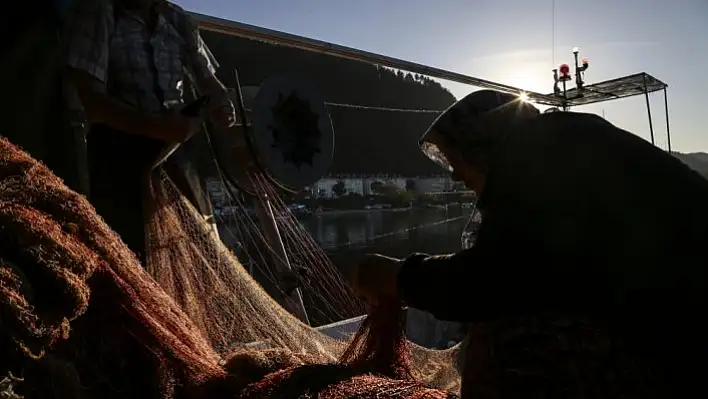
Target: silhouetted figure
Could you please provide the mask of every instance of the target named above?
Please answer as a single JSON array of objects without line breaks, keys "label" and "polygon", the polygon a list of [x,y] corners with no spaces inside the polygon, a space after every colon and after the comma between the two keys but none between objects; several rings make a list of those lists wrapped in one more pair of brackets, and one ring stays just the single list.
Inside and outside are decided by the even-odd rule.
[{"label": "silhouetted figure", "polygon": [[360,293],[369,298],[397,296],[410,306],[431,312],[438,319],[470,323],[463,394],[467,398],[656,398],[705,396],[703,378],[706,374],[706,328],[700,315],[706,313],[706,271],[702,265],[708,238],[708,182],[676,158],[595,115],[565,112],[544,114],[513,96],[485,90],[470,94],[439,117],[421,141],[423,151],[478,194],[482,219],[474,246],[456,254],[431,256],[415,253],[402,262],[382,256],[370,256],[359,267],[356,280]]},{"label": "silhouetted figure", "polygon": [[[145,221],[150,211],[145,199],[148,175],[159,155],[168,145],[185,141],[201,129],[201,118],[184,116],[175,110],[183,100],[185,69],[203,94],[212,97],[211,118],[223,128],[235,123],[234,111],[225,89],[215,74],[218,64],[202,40],[196,25],[184,10],[169,2],[160,0],[76,0],[66,36],[67,46],[67,63],[92,127],[87,141],[90,178],[90,198],[97,211],[122,238],[130,248],[145,260]],[[174,157],[165,162],[166,170],[175,183],[203,214],[211,215],[211,208],[198,177],[186,159]]]}]

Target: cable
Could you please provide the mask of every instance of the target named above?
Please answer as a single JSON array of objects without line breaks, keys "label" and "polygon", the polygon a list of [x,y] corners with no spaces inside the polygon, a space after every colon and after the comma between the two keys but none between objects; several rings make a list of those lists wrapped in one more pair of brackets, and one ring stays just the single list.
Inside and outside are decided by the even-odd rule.
[{"label": "cable", "polygon": [[[276,31],[265,28],[253,26],[233,21],[229,21],[201,14],[192,13],[191,15],[198,23],[201,29],[213,31],[232,36],[242,37],[250,40],[254,40],[278,46],[294,48],[320,54],[362,62],[373,65],[403,70],[427,76],[459,83],[515,94],[519,94],[525,91],[515,87],[429,66],[339,45]],[[553,99],[538,93],[533,93],[535,97],[549,101]]]},{"label": "cable", "polygon": [[375,106],[369,106],[340,103],[324,102],[328,107],[349,108],[354,109],[369,110],[391,112],[424,113],[439,114],[445,111],[439,110],[415,109],[391,108]]},{"label": "cable", "polygon": [[555,68],[555,15],[555,0],[552,0],[552,21],[551,25],[552,29],[552,68]]},{"label": "cable", "polygon": [[450,218],[443,220],[434,222],[405,229],[402,229],[374,236],[367,239],[361,240],[353,240],[346,243],[340,244],[333,247],[332,249],[337,249],[368,241],[375,241],[379,239],[404,233],[421,229],[440,225],[442,224],[451,223],[465,218],[467,216],[458,216],[456,217]]},{"label": "cable", "polygon": [[[414,113],[440,114],[444,112],[443,110],[414,109],[394,108],[375,106],[357,105],[353,104],[339,103],[325,102],[325,105],[329,107],[341,108],[345,108],[376,111],[391,112]],[[246,108],[245,111],[252,112],[252,109]]]}]

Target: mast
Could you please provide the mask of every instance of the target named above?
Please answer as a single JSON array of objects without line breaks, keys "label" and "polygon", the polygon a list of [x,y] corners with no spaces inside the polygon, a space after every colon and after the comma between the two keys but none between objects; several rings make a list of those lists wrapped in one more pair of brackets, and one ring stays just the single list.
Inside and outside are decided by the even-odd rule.
[{"label": "mast", "polygon": [[[295,48],[311,52],[358,61],[374,65],[403,70],[436,78],[483,88],[519,95],[528,91],[511,86],[450,71],[383,55],[309,38],[251,25],[197,13],[190,13],[191,17],[198,22],[200,29],[277,45],[285,47]],[[550,96],[534,93],[534,100],[543,100],[553,103],[554,99]]]},{"label": "mast", "polygon": [[[265,194],[256,196],[256,210],[266,239],[271,250],[272,260],[278,273],[276,274],[282,278],[293,273],[289,258],[277,224],[276,216],[273,210],[271,199]],[[295,286],[295,288],[286,290],[286,294],[290,302],[285,304],[303,323],[310,325],[309,320],[304,303],[300,287]],[[234,68],[235,88],[235,107],[242,124],[245,134],[248,135],[249,125],[244,104],[243,95],[240,81],[238,71]]]}]

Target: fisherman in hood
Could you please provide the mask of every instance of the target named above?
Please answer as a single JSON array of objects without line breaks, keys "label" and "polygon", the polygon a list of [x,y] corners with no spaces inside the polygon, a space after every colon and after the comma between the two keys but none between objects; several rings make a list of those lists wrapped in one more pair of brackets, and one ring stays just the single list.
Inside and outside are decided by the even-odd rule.
[{"label": "fisherman in hood", "polygon": [[462,391],[463,397],[526,398],[668,398],[690,391],[696,398],[706,371],[706,329],[698,315],[706,313],[706,273],[702,261],[708,241],[708,181],[673,156],[595,115],[570,112],[543,113],[514,95],[484,90],[472,93],[446,110],[432,125],[419,142],[423,152],[478,194],[481,220],[474,245],[458,253],[446,255],[413,254],[403,260],[372,254],[362,261],[355,272],[355,289],[373,304],[385,299],[399,299],[406,305],[432,313],[437,319],[470,323]]}]

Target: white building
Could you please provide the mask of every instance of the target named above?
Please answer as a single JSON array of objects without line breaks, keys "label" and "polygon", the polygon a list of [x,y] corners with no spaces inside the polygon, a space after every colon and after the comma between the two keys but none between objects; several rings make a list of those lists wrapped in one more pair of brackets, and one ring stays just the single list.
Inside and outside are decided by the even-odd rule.
[{"label": "white building", "polygon": [[[340,182],[344,183],[345,194],[353,194],[365,196],[375,195],[371,188],[372,184],[379,183],[386,185],[393,185],[402,189],[407,189],[408,182],[412,180],[415,187],[414,191],[418,194],[451,191],[453,183],[450,177],[446,175],[422,177],[406,177],[385,175],[363,176],[347,176],[328,176],[317,181],[307,188],[313,198],[337,198],[333,188]],[[206,189],[214,205],[218,207],[229,205],[229,198],[221,179],[206,179]]]},{"label": "white building", "polygon": [[340,182],[344,183],[345,194],[352,194],[365,195],[364,179],[357,177],[348,177],[344,176],[342,177],[326,177],[317,181],[309,188],[313,198],[334,198],[337,196],[332,188]]},{"label": "white building", "polygon": [[335,198],[336,196],[333,187],[339,183],[343,183],[347,194],[354,194],[367,196],[376,194],[372,190],[372,184],[378,183],[386,185],[392,185],[405,190],[408,187],[409,181],[413,181],[415,188],[415,192],[420,194],[424,193],[450,191],[453,185],[451,178],[446,175],[423,177],[407,177],[384,175],[375,175],[371,176],[329,176],[319,180],[309,188],[313,198]]}]

